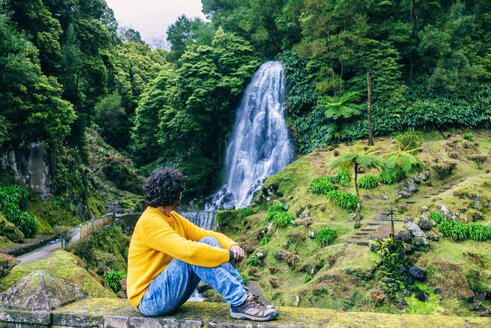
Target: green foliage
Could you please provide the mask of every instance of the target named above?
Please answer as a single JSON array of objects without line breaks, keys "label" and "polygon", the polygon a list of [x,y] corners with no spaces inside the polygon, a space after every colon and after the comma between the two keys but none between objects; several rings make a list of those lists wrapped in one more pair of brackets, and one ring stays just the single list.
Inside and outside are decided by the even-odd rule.
[{"label": "green foliage", "polygon": [[95,105],[95,121],[100,129],[100,135],[104,138],[107,143],[116,148],[121,149],[125,148],[129,141],[129,136],[128,132],[130,129],[130,123],[121,103],[122,99],[120,95],[116,92],[103,98]]},{"label": "green foliage", "polygon": [[311,182],[311,188],[314,194],[326,194],[330,191],[334,189],[335,189],[333,182],[333,177],[327,176],[323,177],[319,177],[315,179]]},{"label": "green foliage", "polygon": [[396,182],[403,180],[409,173],[421,172],[423,168],[423,165],[420,160],[409,152],[400,150],[400,151],[392,153],[387,155],[382,170],[385,176],[394,176]]},{"label": "green foliage", "polygon": [[27,207],[29,193],[25,187],[17,185],[12,185],[5,187],[0,187],[0,212],[4,215],[7,220],[11,222],[22,231],[27,238],[34,237],[37,231],[39,223],[35,216],[23,210]]},{"label": "green foliage", "polygon": [[276,204],[274,204],[268,207],[268,213],[273,212],[275,212],[288,211],[289,207],[289,205],[287,204],[281,203],[283,202],[279,202]]},{"label": "green foliage", "polygon": [[311,281],[312,277],[312,274],[306,274],[304,277],[303,282],[305,283],[309,283],[307,282]]},{"label": "green foliage", "polygon": [[351,179],[351,175],[349,170],[343,169],[339,171],[333,176],[333,181],[334,181],[344,187],[349,187],[350,185]]},{"label": "green foliage", "polygon": [[464,133],[462,136],[462,138],[471,142],[473,141],[474,135],[471,133]]},{"label": "green foliage", "polygon": [[457,164],[457,162],[452,160],[447,161],[443,160],[439,162],[432,165],[431,168],[434,172],[436,175],[438,179],[443,179],[451,174],[455,168]]},{"label": "green foliage", "polygon": [[337,190],[333,190],[327,193],[327,198],[332,201],[337,205],[343,208],[352,210],[356,208],[358,203],[358,198],[357,196],[350,193],[344,192]]},{"label": "green foliage", "polygon": [[395,183],[397,179],[397,177],[395,173],[391,173],[386,170],[382,169],[379,174],[378,176],[378,180],[383,184],[385,184],[390,185]]},{"label": "green foliage", "polygon": [[243,281],[243,284],[247,286],[249,282],[249,277],[246,275],[242,273],[240,273],[240,275]]},{"label": "green foliage", "polygon": [[339,97],[322,96],[318,98],[318,103],[317,105],[320,109],[325,111],[324,113],[327,118],[332,120],[349,119],[360,114],[361,110],[360,106],[352,103],[359,100],[359,96],[358,92],[348,92]]},{"label": "green foliage", "polygon": [[337,232],[333,229],[327,227],[323,227],[325,228],[320,229],[315,238],[316,241],[323,247],[330,245],[337,237]]},{"label": "green foliage", "polygon": [[4,15],[0,13],[0,62],[5,63],[0,66],[0,102],[0,119],[3,123],[0,132],[1,139],[15,145],[23,141],[35,141],[44,140],[48,144],[59,144],[70,132],[70,125],[76,117],[71,104],[67,101],[61,99],[63,89],[54,76],[47,77],[43,74],[40,68],[37,49],[24,36],[13,29]]},{"label": "green foliage", "polygon": [[254,267],[258,266],[258,259],[256,255],[253,255],[248,259],[247,264],[249,267],[253,267],[254,265]]},{"label": "green foliage", "polygon": [[123,285],[125,285],[125,282],[126,276],[125,272],[117,271],[109,271],[104,274],[103,278],[105,283],[116,293],[123,291]]},{"label": "green foliage", "polygon": [[270,242],[271,238],[270,240],[270,237],[266,236],[264,238],[263,237],[259,243],[260,246],[263,246]]},{"label": "green foliage", "polygon": [[265,223],[266,222],[272,221],[275,228],[287,226],[291,224],[291,221],[295,220],[295,217],[291,214],[287,212],[283,211],[274,211],[272,212],[268,212],[266,219]]},{"label": "green foliage", "polygon": [[248,207],[237,210],[239,211],[238,212],[238,216],[241,220],[242,219],[246,217],[254,214],[254,210],[252,208]]},{"label": "green foliage", "polygon": [[396,139],[399,143],[399,146],[401,150],[406,151],[410,151],[416,149],[420,147],[422,143],[422,141],[420,137],[415,131],[411,130],[408,131],[397,136]]},{"label": "green foliage", "polygon": [[433,211],[429,213],[429,218],[439,224],[443,222],[445,219],[443,215],[443,214]]},{"label": "green foliage", "polygon": [[377,187],[378,185],[378,181],[376,177],[372,175],[368,174],[364,174],[358,181],[358,187],[365,189],[373,189]]},{"label": "green foliage", "polygon": [[487,226],[479,224],[464,224],[460,222],[456,221],[440,220],[438,228],[440,233],[445,237],[448,237],[455,241],[470,239],[477,241],[486,241],[491,239],[491,226]]},{"label": "green foliage", "polygon": [[275,228],[287,226],[296,218],[292,214],[288,213],[289,205],[279,202],[279,203],[269,206],[268,213],[264,222],[268,222],[272,221]]}]

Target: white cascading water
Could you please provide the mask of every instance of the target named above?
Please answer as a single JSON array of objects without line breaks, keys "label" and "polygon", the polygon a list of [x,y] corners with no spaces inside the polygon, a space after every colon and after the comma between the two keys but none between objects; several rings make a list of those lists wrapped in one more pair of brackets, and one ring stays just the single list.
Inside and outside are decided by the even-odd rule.
[{"label": "white cascading water", "polygon": [[260,189],[266,178],[280,171],[294,159],[294,154],[284,117],[285,85],[283,68],[280,62],[269,61],[260,66],[247,87],[236,113],[236,117],[232,136],[226,152],[226,181],[223,187],[212,196],[212,200],[208,205],[207,209],[232,208],[243,208],[249,206],[254,196]]}]

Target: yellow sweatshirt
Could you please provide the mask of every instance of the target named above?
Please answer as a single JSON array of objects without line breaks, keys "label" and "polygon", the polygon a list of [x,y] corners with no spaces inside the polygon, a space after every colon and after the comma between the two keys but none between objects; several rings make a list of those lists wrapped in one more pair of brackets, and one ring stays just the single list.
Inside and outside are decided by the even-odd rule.
[{"label": "yellow sweatshirt", "polygon": [[[140,217],[136,225],[131,239],[128,256],[127,289],[128,298],[133,305],[137,307],[151,282],[163,271],[173,258],[195,265],[206,267],[216,267],[229,261],[230,255],[228,250],[236,243],[223,234],[200,228],[172,210],[168,217],[157,209],[149,206]],[[207,236],[212,236],[217,238],[223,248],[219,248],[197,242]]]}]

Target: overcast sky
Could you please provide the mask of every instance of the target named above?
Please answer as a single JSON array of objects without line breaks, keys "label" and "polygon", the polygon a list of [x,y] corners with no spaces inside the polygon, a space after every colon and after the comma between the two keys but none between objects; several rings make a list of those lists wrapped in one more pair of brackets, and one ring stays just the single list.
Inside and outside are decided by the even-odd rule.
[{"label": "overcast sky", "polygon": [[182,13],[191,18],[198,17],[206,21],[205,15],[201,12],[202,7],[201,0],[106,0],[107,4],[114,12],[115,17],[120,25],[130,27],[140,32],[142,38],[147,43],[151,45],[155,45],[159,39],[165,38],[165,34],[169,25],[173,24]]}]

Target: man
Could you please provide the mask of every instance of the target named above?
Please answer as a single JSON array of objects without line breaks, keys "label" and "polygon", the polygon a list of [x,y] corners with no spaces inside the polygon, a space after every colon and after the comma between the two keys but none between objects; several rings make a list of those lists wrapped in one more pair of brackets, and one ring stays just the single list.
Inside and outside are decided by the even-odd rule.
[{"label": "man", "polygon": [[177,309],[190,297],[201,279],[220,293],[227,303],[231,305],[230,313],[233,318],[260,321],[272,320],[278,316],[278,310],[271,305],[265,306],[257,300],[257,296],[248,293],[239,273],[231,264],[232,260],[241,261],[244,257],[244,251],[237,243],[220,233],[200,228],[173,211],[180,203],[184,179],[181,173],[173,169],[165,168],[157,171],[149,177],[143,187],[143,194],[147,207],[137,222],[130,244],[128,259],[127,292],[129,300],[144,315],[153,316],[167,314]]}]

